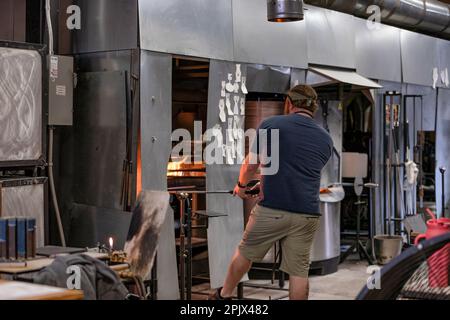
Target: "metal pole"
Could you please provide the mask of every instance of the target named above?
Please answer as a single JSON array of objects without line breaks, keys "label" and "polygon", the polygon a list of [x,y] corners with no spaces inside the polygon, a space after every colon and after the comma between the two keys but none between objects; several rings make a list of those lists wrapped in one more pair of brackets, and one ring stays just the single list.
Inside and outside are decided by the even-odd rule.
[{"label": "metal pole", "polygon": [[[186,271],[187,276],[186,285],[187,292],[186,296],[187,300],[192,300],[192,222],[191,207],[188,203],[186,210],[186,233],[187,241],[186,258],[187,262]],[[185,201],[189,201],[188,197]]]},{"label": "metal pole", "polygon": [[151,274],[151,299],[153,300],[157,300],[158,285],[157,276],[157,254],[155,257],[153,266]]},{"label": "metal pole", "polygon": [[180,249],[179,253],[180,275],[180,299],[185,301],[185,293],[186,287],[185,282],[186,278],[185,269],[185,230],[184,226],[185,222],[185,194],[177,194],[179,202],[180,208]]},{"label": "metal pole", "polygon": [[442,210],[441,217],[445,217],[445,206],[446,208],[445,201],[445,176],[446,168],[444,167],[439,168],[439,169],[441,173],[442,179]]}]

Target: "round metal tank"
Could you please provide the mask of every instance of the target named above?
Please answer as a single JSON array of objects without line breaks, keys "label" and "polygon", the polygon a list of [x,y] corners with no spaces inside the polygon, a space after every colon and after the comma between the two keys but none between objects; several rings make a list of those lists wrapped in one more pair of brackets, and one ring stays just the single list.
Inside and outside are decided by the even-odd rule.
[{"label": "round metal tank", "polygon": [[[335,272],[339,263],[341,251],[340,250],[340,226],[341,206],[340,202],[330,203],[332,202],[322,202],[320,206],[321,212],[320,225],[314,239],[311,251],[312,270],[315,264],[322,264],[322,266],[318,267],[324,270],[330,270],[330,272],[323,271],[322,274],[326,274]],[[326,264],[330,265],[327,268]]]}]

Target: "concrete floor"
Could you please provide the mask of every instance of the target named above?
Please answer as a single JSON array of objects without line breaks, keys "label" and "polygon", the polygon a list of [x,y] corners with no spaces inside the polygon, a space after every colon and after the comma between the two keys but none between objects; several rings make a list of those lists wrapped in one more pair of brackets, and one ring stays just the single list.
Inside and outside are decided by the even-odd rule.
[{"label": "concrete floor", "polygon": [[[337,273],[325,276],[314,276],[310,278],[310,300],[354,300],[365,284],[369,276],[366,271],[368,264],[363,261],[358,261],[350,259],[340,265]],[[244,289],[244,295],[246,299],[257,300],[284,300],[288,299],[288,293],[287,289],[289,285],[287,281],[284,290],[278,290],[278,282],[272,285],[270,281],[262,280],[253,280],[246,283],[248,285]],[[209,284],[202,284],[193,288],[193,300],[205,300],[209,291]],[[261,288],[249,287],[253,285],[263,286],[268,288]]]}]

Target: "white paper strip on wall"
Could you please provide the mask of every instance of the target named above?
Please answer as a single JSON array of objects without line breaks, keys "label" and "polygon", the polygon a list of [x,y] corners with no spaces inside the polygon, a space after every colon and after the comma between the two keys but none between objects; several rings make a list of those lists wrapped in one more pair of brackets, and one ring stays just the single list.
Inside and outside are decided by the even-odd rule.
[{"label": "white paper strip on wall", "polygon": [[212,134],[215,138],[217,142],[217,148],[222,148],[223,146],[223,141],[222,128],[220,124],[216,124],[212,130]]},{"label": "white paper strip on wall", "polygon": [[234,165],[233,153],[232,152],[233,150],[231,144],[227,146],[227,164],[230,165]]},{"label": "white paper strip on wall", "polygon": [[233,119],[232,117],[228,119],[228,126],[227,131],[228,139],[229,143],[230,141],[234,141],[233,126]]},{"label": "white paper strip on wall", "polygon": [[241,82],[242,73],[241,69],[241,65],[239,64],[237,64],[236,67],[236,69],[235,82],[239,83],[240,82]]},{"label": "white paper strip on wall", "polygon": [[222,81],[221,97],[224,98],[226,97],[226,81]]},{"label": "white paper strip on wall", "polygon": [[433,71],[433,89],[436,89],[439,78],[439,73],[438,68],[434,68]]},{"label": "white paper strip on wall", "polygon": [[[236,143],[234,140],[231,144],[231,146],[232,158],[235,159],[237,158],[236,153]],[[233,162],[234,164],[234,159]]]},{"label": "white paper strip on wall", "polygon": [[234,92],[235,94],[239,94],[239,91],[240,87],[239,83],[236,82],[235,84],[235,88]]},{"label": "white paper strip on wall", "polygon": [[219,115],[221,122],[224,123],[226,122],[225,104],[225,103],[224,99],[221,99],[219,103],[219,111],[220,109]]},{"label": "white paper strip on wall", "polygon": [[231,96],[228,92],[226,95],[226,103],[227,111],[229,116],[233,116],[234,115],[231,104]]},{"label": "white paper strip on wall", "polygon": [[240,115],[245,116],[245,111],[246,103],[245,98],[242,98],[240,102]]},{"label": "white paper strip on wall", "polygon": [[244,131],[245,127],[244,129],[244,119],[243,117],[240,121],[240,123],[238,129],[238,139],[242,140],[243,139],[245,134]]},{"label": "white paper strip on wall", "polygon": [[235,89],[235,87],[233,83],[232,82],[233,76],[232,74],[228,74],[228,83],[226,85],[226,91],[230,92],[228,93],[233,93]]},{"label": "white paper strip on wall", "polygon": [[[244,160],[245,156],[244,154],[245,152],[245,145],[243,139],[243,133],[242,136],[240,136],[238,141],[236,142],[237,144],[237,159],[239,164],[242,164]],[[243,132],[243,130],[239,130],[242,132]]]},{"label": "white paper strip on wall", "polygon": [[444,83],[446,87],[449,87],[450,86],[450,82],[448,68],[446,68],[445,71],[445,79]]},{"label": "white paper strip on wall", "polygon": [[242,92],[246,95],[248,94],[248,90],[246,86],[246,77],[242,77],[242,83],[241,88]]},{"label": "white paper strip on wall", "polygon": [[240,105],[239,107],[240,97],[238,96],[234,96],[234,109],[233,111],[234,115],[238,115],[240,112]]},{"label": "white paper strip on wall", "polygon": [[239,137],[239,125],[240,121],[239,120],[239,116],[234,115],[236,116],[234,116],[233,127],[233,134],[234,140],[237,140]]}]

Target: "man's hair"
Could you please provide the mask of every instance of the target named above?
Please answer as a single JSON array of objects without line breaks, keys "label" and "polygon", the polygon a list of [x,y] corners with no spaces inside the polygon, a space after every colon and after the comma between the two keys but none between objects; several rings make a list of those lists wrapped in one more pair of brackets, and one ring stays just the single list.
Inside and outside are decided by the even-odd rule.
[{"label": "man's hair", "polygon": [[311,86],[305,85],[297,85],[290,90],[287,94],[293,106],[298,108],[305,109],[314,113],[317,111],[318,107],[317,101],[318,97],[317,93]]}]

